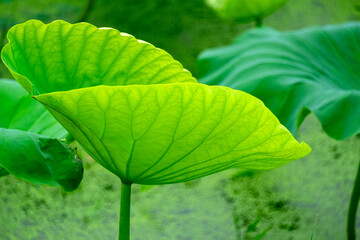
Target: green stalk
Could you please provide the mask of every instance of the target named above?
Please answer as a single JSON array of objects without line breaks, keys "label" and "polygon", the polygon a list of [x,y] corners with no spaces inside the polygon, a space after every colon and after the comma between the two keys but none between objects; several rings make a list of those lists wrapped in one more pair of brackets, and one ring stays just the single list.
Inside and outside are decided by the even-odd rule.
[{"label": "green stalk", "polygon": [[355,240],[356,238],[356,215],[359,203],[360,197],[360,161],[358,167],[358,168],[353,188],[348,211],[347,228],[347,239],[350,240]]},{"label": "green stalk", "polygon": [[121,182],[121,193],[120,208],[120,212],[119,233],[119,240],[129,240],[130,238],[130,214],[131,194],[131,184],[123,182]]}]

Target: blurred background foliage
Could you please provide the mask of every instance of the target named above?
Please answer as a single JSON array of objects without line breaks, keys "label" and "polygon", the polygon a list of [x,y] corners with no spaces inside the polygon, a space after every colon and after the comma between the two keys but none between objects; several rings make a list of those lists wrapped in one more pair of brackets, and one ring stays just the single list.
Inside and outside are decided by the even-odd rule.
[{"label": "blurred background foliage", "polygon": [[[300,129],[298,138],[309,143],[314,151],[307,158],[268,172],[260,173],[247,173],[231,171],[183,184],[153,187],[146,192],[138,186],[134,188],[132,218],[132,239],[225,239],[253,239],[257,235],[267,230],[264,239],[287,239],[292,240],[315,239],[345,239],[346,212],[360,151],[360,139],[356,137],[340,142],[327,138],[315,117],[309,117]],[[222,20],[201,0],[186,1],[178,0],[18,0],[0,0],[0,43],[6,43],[5,35],[10,26],[31,19],[38,19],[48,23],[58,18],[74,23],[82,19],[99,27],[112,27],[135,36],[167,51],[197,77],[196,60],[199,53],[206,49],[231,43],[236,36],[254,25]],[[116,177],[88,159],[83,181],[79,189],[73,193],[65,193],[60,189],[28,183],[11,176],[0,178],[0,239],[115,239],[118,219],[119,182]],[[334,24],[360,20],[360,0],[290,0],[285,6],[264,20],[264,24],[280,30],[290,30],[316,25]],[[10,77],[8,71],[1,64],[0,77]]]},{"label": "blurred background foliage", "polygon": [[[112,27],[135,36],[167,51],[179,61],[197,77],[196,59],[200,52],[208,48],[224,45],[229,43],[244,30],[252,27],[254,23],[244,24],[233,21],[225,21],[220,18],[201,0],[186,1],[176,0],[155,0],[151,1],[141,0],[135,1],[129,0],[0,0],[0,26],[2,30],[2,40],[7,28],[15,24],[23,22],[29,19],[38,19],[48,23],[59,18],[72,23],[77,22],[84,16],[84,12],[88,5],[91,6],[85,15],[85,20],[99,27]],[[341,23],[347,21],[354,21],[360,19],[360,2],[356,0],[291,0],[281,9],[264,20],[264,24],[280,30],[287,30],[305,27],[312,25],[319,25]],[[8,71],[1,71],[2,76],[6,75]]]}]

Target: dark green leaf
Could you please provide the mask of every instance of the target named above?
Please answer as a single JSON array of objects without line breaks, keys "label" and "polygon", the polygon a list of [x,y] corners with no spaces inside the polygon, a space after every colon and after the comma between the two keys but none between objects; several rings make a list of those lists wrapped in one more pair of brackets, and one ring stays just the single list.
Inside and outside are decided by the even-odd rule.
[{"label": "dark green leaf", "polygon": [[43,106],[33,99],[30,96],[15,80],[0,79],[0,100],[1,104],[0,108],[2,115],[0,119],[0,128],[15,129],[26,131],[43,135],[56,138],[64,138],[67,134],[66,130],[61,126]]},{"label": "dark green leaf", "polygon": [[344,139],[360,132],[360,23],[348,23],[341,25],[318,27],[314,27],[302,30],[287,32],[280,32],[267,28],[253,29],[240,36],[231,46],[206,51],[199,57],[199,69],[201,76],[201,82],[208,84],[223,85],[248,92],[263,100],[265,104],[291,132],[295,133],[297,128],[311,111],[318,117],[326,133],[336,139]]},{"label": "dark green leaf", "polygon": [[76,158],[75,153],[57,139],[19,130],[0,128],[0,165],[4,167],[12,174],[20,178],[32,182],[64,187],[62,188],[67,191],[75,190],[79,184],[82,176],[82,164],[80,160]]},{"label": "dark green leaf", "polygon": [[67,133],[63,127],[59,124],[43,106],[33,99],[29,95],[17,82],[9,80],[0,79],[0,102],[2,102],[0,109],[3,117],[0,120],[0,170],[6,170],[17,177],[23,179],[33,182],[63,187],[66,191],[71,191],[77,188],[82,178],[82,164],[80,160],[76,158],[75,153],[58,139],[64,137]]}]

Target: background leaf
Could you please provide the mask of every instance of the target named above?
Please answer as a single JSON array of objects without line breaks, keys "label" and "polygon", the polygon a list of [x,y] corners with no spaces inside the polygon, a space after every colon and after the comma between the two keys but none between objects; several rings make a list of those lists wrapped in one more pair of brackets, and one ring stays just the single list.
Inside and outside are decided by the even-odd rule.
[{"label": "background leaf", "polygon": [[188,181],[230,168],[237,167],[263,170],[273,168],[307,155],[310,151],[310,147],[304,143],[299,144],[270,111],[257,99],[245,93],[222,87],[211,87],[201,84],[164,84],[141,86],[103,86],[39,95],[35,98],[42,102],[95,160],[125,181],[142,184],[164,184]]},{"label": "background leaf", "polygon": [[39,20],[31,20],[22,24],[18,24],[9,30],[8,35],[9,44],[4,47],[2,53],[2,59],[18,82],[31,94],[47,93],[54,91],[61,91],[100,85],[118,85],[147,84],[177,82],[196,82],[189,72],[183,69],[183,66],[163,50],[159,49],[148,43],[140,41],[129,35],[110,28],[98,28],[88,23],[72,24],[59,20],[46,25]]},{"label": "background leaf", "polygon": [[58,140],[67,134],[66,130],[60,125],[42,105],[33,99],[29,95],[17,82],[9,80],[0,79],[0,97],[2,118],[0,120],[0,172],[4,172],[5,169],[12,174],[19,178],[33,182],[46,184],[63,187],[66,191],[71,191],[77,188],[82,178],[82,162],[76,158],[74,151]]},{"label": "background leaf", "polygon": [[53,117],[43,106],[33,99],[30,96],[16,81],[4,79],[0,79],[0,100],[2,103],[0,108],[2,115],[0,119],[0,128],[13,129],[21,130],[39,134],[55,138],[63,138],[66,136],[67,132]]},{"label": "background leaf", "polygon": [[284,5],[288,0],[206,0],[206,3],[211,7],[223,18],[229,20],[237,20],[243,22],[250,22],[258,18],[262,19],[276,11]]},{"label": "background leaf", "polygon": [[323,128],[328,135],[336,139],[344,139],[360,132],[360,23],[355,22],[339,25],[320,27],[313,27],[301,30],[288,32],[280,32],[267,28],[253,29],[243,34],[230,46],[205,51],[199,58],[199,70],[202,83],[228,86],[236,89],[243,90],[263,100],[265,104],[291,132],[295,133],[307,115],[312,111],[320,120]]},{"label": "background leaf", "polygon": [[0,164],[8,170],[13,175],[31,182],[63,187],[67,191],[75,190],[79,184],[82,178],[82,164],[80,160],[76,159],[74,151],[67,147],[56,138],[51,138],[24,131],[0,128]]}]

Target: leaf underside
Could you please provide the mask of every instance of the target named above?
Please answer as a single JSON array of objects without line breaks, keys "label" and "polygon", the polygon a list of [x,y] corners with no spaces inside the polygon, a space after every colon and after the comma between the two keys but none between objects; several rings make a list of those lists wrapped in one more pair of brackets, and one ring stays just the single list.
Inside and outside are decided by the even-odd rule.
[{"label": "leaf underside", "polygon": [[0,79],[0,102],[2,103],[0,109],[2,116],[0,120],[0,176],[8,172],[17,177],[28,181],[56,186],[60,186],[69,191],[76,189],[82,178],[82,162],[76,158],[74,152],[59,141],[57,138],[62,138],[67,134],[66,130],[59,124],[43,106],[32,98],[17,82],[10,80]]},{"label": "leaf underside", "polygon": [[246,93],[223,87],[210,87],[202,84],[188,83],[160,84],[144,86],[101,86],[39,95],[35,98],[45,105],[62,125],[74,136],[93,158],[124,181],[142,184],[166,184],[186,181],[198,178],[226,169],[236,167],[264,170],[273,168],[307,155],[310,151],[309,146],[304,143],[299,144],[262,102]]},{"label": "leaf underside", "polygon": [[321,27],[316,27],[290,32],[280,32],[267,28],[253,29],[240,36],[232,45],[216,49],[208,50],[201,54],[199,60],[199,70],[201,77],[200,82],[213,85],[221,85],[245,91],[261,99],[290,131],[294,134],[306,116],[312,111],[319,119],[325,132],[331,137],[337,139],[344,139],[360,132],[360,27],[360,23],[345,23],[347,24]]}]

